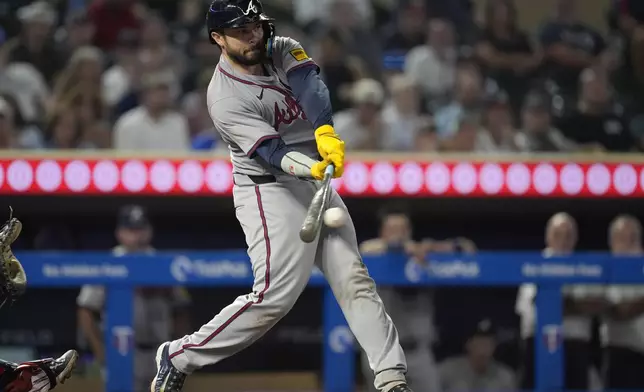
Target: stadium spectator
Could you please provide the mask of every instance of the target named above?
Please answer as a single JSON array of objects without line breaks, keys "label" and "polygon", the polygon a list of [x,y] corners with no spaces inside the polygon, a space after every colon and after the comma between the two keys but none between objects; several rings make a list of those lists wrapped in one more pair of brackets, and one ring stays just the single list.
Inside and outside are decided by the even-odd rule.
[{"label": "stadium spectator", "polygon": [[172,109],[171,87],[177,82],[170,72],[155,72],[143,75],[141,82],[141,88],[142,104],[122,115],[117,121],[114,128],[114,147],[121,150],[170,150],[187,151],[190,147],[188,122],[184,115]]},{"label": "stadium spectator", "polygon": [[509,95],[509,102],[515,115],[519,112],[523,98],[530,86],[531,80],[542,60],[542,54],[534,51],[527,34],[518,28],[517,11],[513,0],[488,0],[485,9],[485,20],[480,40],[476,46],[476,54],[487,75],[496,82],[499,87]]},{"label": "stadium spectator", "polygon": [[476,144],[474,148],[475,152],[487,153],[504,152],[513,152],[517,150],[515,139],[516,133],[513,125],[511,109],[507,94],[503,92],[499,92],[489,95],[486,99],[485,106],[481,117],[481,128],[477,133]]},{"label": "stadium spectator", "polygon": [[[320,0],[318,1],[302,0],[292,0],[294,21],[309,34],[313,34],[327,28],[331,19],[335,17],[334,3],[339,0]],[[373,10],[369,0],[340,0],[349,2],[352,7],[355,11],[355,22],[360,25],[365,27],[369,25],[373,17]]]},{"label": "stadium spectator", "polygon": [[405,61],[405,73],[420,86],[426,99],[431,102],[435,99],[444,100],[454,87],[456,63],[458,55],[458,51],[454,29],[449,21],[438,19],[429,20],[426,42],[422,45],[414,47],[407,55]]},{"label": "stadium spectator", "polygon": [[17,147],[16,137],[17,138],[15,127],[13,107],[8,103],[6,99],[0,97],[0,149],[10,149]]},{"label": "stadium spectator", "polygon": [[621,58],[618,69],[613,74],[616,87],[628,103],[640,111],[644,110],[644,3],[637,1],[612,0],[609,15],[609,23],[613,32],[617,38]]},{"label": "stadium spectator", "polygon": [[614,100],[607,73],[600,69],[586,69],[580,76],[580,89],[577,105],[572,111],[557,121],[557,125],[564,135],[579,144],[599,144],[605,149],[611,151],[628,151],[634,148],[635,142],[630,129],[630,123],[625,117],[622,106]]},{"label": "stadium spectator", "polygon": [[422,117],[420,127],[414,143],[416,151],[425,152],[435,152],[439,150],[439,145],[433,118],[427,116]]},{"label": "stadium spectator", "polygon": [[74,53],[66,66],[56,80],[50,105],[50,111],[58,111],[60,106],[65,107],[73,106],[76,110],[78,118],[81,122],[81,126],[86,126],[106,117],[106,113],[102,98],[102,90],[101,79],[103,68],[103,59],[102,52],[94,47],[81,47]]},{"label": "stadium spectator", "polygon": [[549,95],[542,91],[535,90],[529,93],[525,100],[521,114],[523,127],[521,131],[516,134],[515,141],[519,150],[525,152],[563,152],[576,150],[578,147],[574,142],[566,138],[561,131],[553,126],[551,112],[551,99]]},{"label": "stadium spectator", "polygon": [[186,62],[185,55],[176,49],[170,41],[169,33],[165,22],[159,15],[148,13],[142,23],[140,33],[140,41],[139,56],[141,63],[145,66],[146,70],[161,71],[166,70],[173,73],[178,83],[183,79],[186,69]]},{"label": "stadium spectator", "polygon": [[352,86],[351,99],[353,107],[340,112],[334,115],[334,120],[336,132],[342,137],[348,150],[380,150],[384,147],[383,140],[383,135],[387,131],[383,122],[381,110],[385,99],[385,92],[381,83],[373,79],[361,79]]},{"label": "stadium spectator", "polygon": [[[566,389],[588,390],[589,385],[591,357],[590,355],[591,318],[600,314],[605,309],[604,290],[602,286],[584,285],[564,286],[563,292],[564,298],[563,342],[565,355],[564,362],[565,370],[564,384]],[[516,312],[521,316],[521,333],[523,340],[523,375],[521,383],[522,389],[533,389],[535,380],[534,373],[534,361],[535,298],[538,290],[534,284],[522,284],[519,289],[516,305]],[[570,255],[575,249],[578,237],[577,225],[574,219],[567,213],[557,213],[551,217],[546,226],[546,247],[543,251],[544,257],[553,257]]]},{"label": "stadium spectator", "polygon": [[465,355],[446,359],[439,366],[439,376],[441,383],[441,392],[469,391],[513,391],[517,388],[515,376],[511,369],[494,359],[494,353],[496,349],[496,330],[490,320],[485,319],[479,322],[465,345]]},{"label": "stadium spectator", "polygon": [[577,93],[578,82],[581,71],[600,62],[600,56],[606,47],[606,43],[600,33],[590,26],[579,20],[577,13],[577,0],[557,0],[553,18],[544,25],[539,35],[540,42],[544,49],[545,69],[545,76],[551,81],[556,92],[566,97],[574,97]]},{"label": "stadium spectator", "polygon": [[[640,285],[617,285],[609,286],[607,296],[611,305],[605,316],[606,333],[607,337],[605,387],[611,390],[644,390],[644,378],[640,369],[644,366],[644,337],[642,333],[642,325],[644,321],[644,286]],[[611,253],[616,256],[625,257],[635,257],[644,255],[642,244],[642,226],[638,219],[629,215],[620,215],[611,222],[609,229],[609,245]]]},{"label": "stadium spectator", "polygon": [[348,52],[340,35],[338,32],[329,30],[320,39],[318,45],[318,52],[315,56],[316,62],[320,68],[320,74],[329,89],[331,103],[332,107],[336,112],[344,110],[350,107],[351,103],[349,90],[353,84],[365,75],[365,67],[361,60],[354,55]]},{"label": "stadium spectator", "polygon": [[478,68],[470,64],[465,64],[458,67],[456,73],[456,77],[452,101],[448,104],[438,109],[435,113],[435,121],[439,137],[444,138],[450,138],[456,134],[459,126],[459,122],[465,112],[470,113],[479,111],[482,103],[484,89],[483,78]]},{"label": "stadium spectator", "polygon": [[[138,288],[133,301],[135,338],[134,381],[133,392],[149,391],[150,380],[154,377],[156,370],[154,358],[158,345],[174,336],[180,336],[190,330],[188,315],[185,311],[191,300],[187,291],[180,287],[172,288],[152,287],[154,288]],[[154,254],[155,250],[151,245],[153,229],[144,209],[137,205],[123,206],[119,211],[115,233],[119,245],[112,249],[112,254],[118,257],[128,254]],[[94,360],[101,366],[105,366],[105,343],[102,337],[100,321],[103,315],[106,298],[104,287],[95,285],[83,285],[77,298],[78,314],[78,325],[94,356]]]},{"label": "stadium spectator", "polygon": [[21,113],[20,108],[15,100],[11,95],[0,95],[0,106],[5,114],[6,126],[12,131],[8,134],[12,136],[12,148],[28,149],[43,148],[43,136],[42,131],[38,125],[34,123],[26,123]]},{"label": "stadium spectator", "polygon": [[45,129],[45,146],[50,149],[75,149],[81,146],[83,138],[83,128],[79,121],[79,117],[73,107],[65,107],[59,106],[52,114]]},{"label": "stadium spectator", "polygon": [[92,2],[89,6],[88,11],[88,15],[96,29],[94,44],[104,50],[111,52],[115,47],[118,41],[120,34],[124,31],[134,31],[138,32],[140,27],[140,21],[143,15],[141,15],[140,4],[127,0],[98,0]]},{"label": "stadium spectator", "polygon": [[6,52],[7,61],[11,63],[27,63],[33,65],[42,75],[48,83],[52,82],[55,75],[64,65],[63,59],[57,51],[52,38],[53,28],[56,22],[56,13],[49,3],[44,1],[37,1],[18,9],[17,16],[22,25],[20,35],[6,42],[2,49]]},{"label": "stadium spectator", "polygon": [[113,53],[113,64],[102,74],[102,98],[105,105],[110,110],[110,116],[115,115],[112,112],[122,100],[128,96],[136,87],[135,81],[140,73],[137,55],[138,39],[134,32],[129,31],[124,31],[119,35],[117,43]]},{"label": "stadium spectator", "polygon": [[216,45],[212,45],[209,40],[207,31],[201,30],[199,34],[195,37],[194,41],[188,48],[189,59],[186,63],[186,68],[185,75],[182,82],[182,91],[187,92],[194,91],[198,86],[204,73],[208,73],[212,74],[219,60],[220,50]]},{"label": "stadium spectator", "polygon": [[0,69],[0,92],[14,99],[16,103],[22,118],[27,123],[33,124],[41,121],[44,115],[46,106],[50,95],[50,91],[46,81],[42,75],[33,65],[22,62],[10,63],[3,69]]},{"label": "stadium spectator", "polygon": [[[433,299],[431,291],[425,290],[398,288],[379,287],[378,291],[386,308],[397,327],[400,343],[405,352],[408,367],[407,380],[411,388],[420,391],[438,391],[440,385],[432,348],[432,344],[435,338],[435,328],[433,318]],[[405,210],[400,208],[391,207],[381,213],[379,237],[363,242],[360,246],[361,253],[365,255],[381,255],[388,252],[399,253],[404,253],[422,266],[427,252],[438,249],[443,244],[438,241],[435,245],[427,241],[420,243],[413,240],[413,231],[410,219]],[[362,367],[365,378],[371,382],[373,374],[369,367],[367,359],[363,352],[362,361]]]},{"label": "stadium spectator", "polygon": [[192,141],[192,148],[196,150],[211,150],[219,148],[227,151],[225,144],[221,143],[221,139],[213,124],[207,105],[206,98],[206,91],[209,83],[212,77],[212,71],[208,70],[204,70],[201,75],[199,81],[198,89],[185,95],[182,102],[182,113],[186,116],[190,129],[190,133]]},{"label": "stadium spectator", "polygon": [[389,90],[391,94],[391,99],[385,105],[382,112],[382,119],[386,130],[382,137],[382,148],[388,151],[410,151],[414,149],[414,143],[422,125],[423,119],[421,111],[421,101],[418,86],[409,78],[402,74],[391,77],[389,84]]},{"label": "stadium spectator", "polygon": [[82,47],[92,46],[96,30],[94,25],[89,19],[85,10],[81,9],[70,13],[66,20],[64,27],[59,28],[56,32],[55,37],[58,47],[58,52],[65,58],[70,58],[76,50]]},{"label": "stadium spectator", "polygon": [[370,78],[380,79],[382,75],[382,54],[379,40],[375,39],[370,25],[364,23],[360,9],[360,3],[364,0],[328,0],[328,7],[329,16],[325,26],[330,30],[337,31],[342,38],[346,48],[347,52],[357,57],[363,62],[369,66],[366,70]]},{"label": "stadium spectator", "polygon": [[448,138],[441,138],[438,132],[438,145],[440,151],[453,152],[472,152],[476,150],[478,135],[481,127],[480,114],[475,111],[472,112],[468,111],[460,114],[456,121],[456,132]]},{"label": "stadium spectator", "polygon": [[399,3],[397,9],[393,24],[385,34],[383,48],[389,53],[399,53],[403,55],[415,47],[422,45],[425,41],[427,14],[426,4],[422,1],[416,0],[406,0]]}]

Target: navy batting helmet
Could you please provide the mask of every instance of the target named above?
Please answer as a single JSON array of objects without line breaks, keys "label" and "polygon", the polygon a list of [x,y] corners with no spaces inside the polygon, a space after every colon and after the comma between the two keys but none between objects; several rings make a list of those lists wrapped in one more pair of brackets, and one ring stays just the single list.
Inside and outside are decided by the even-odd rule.
[{"label": "navy batting helmet", "polygon": [[246,24],[258,22],[263,22],[267,47],[267,55],[271,55],[274,35],[274,26],[271,22],[275,20],[264,14],[262,4],[260,0],[214,0],[211,4],[206,17],[206,23],[211,43],[216,44],[212,36],[213,31],[219,32],[223,29],[240,27]]}]

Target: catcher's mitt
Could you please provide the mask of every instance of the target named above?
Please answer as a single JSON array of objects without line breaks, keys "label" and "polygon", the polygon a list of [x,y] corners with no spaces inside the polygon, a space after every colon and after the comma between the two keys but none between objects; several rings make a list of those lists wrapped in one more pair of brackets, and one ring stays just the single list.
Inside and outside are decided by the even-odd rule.
[{"label": "catcher's mitt", "polygon": [[16,218],[12,217],[13,210],[12,209],[9,219],[0,230],[0,308],[7,302],[12,303],[25,292],[27,280],[25,272],[22,266],[11,250],[11,245],[18,237],[22,228],[22,223]]}]

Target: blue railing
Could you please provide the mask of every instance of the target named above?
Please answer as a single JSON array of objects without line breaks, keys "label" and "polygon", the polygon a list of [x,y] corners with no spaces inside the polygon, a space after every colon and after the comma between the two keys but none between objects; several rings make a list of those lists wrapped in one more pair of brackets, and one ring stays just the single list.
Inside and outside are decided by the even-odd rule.
[{"label": "blue railing", "polygon": [[[539,253],[481,253],[474,256],[446,255],[432,258],[424,268],[400,255],[365,258],[365,264],[378,284],[404,286],[465,285],[518,285],[524,282],[535,282],[539,287],[536,301],[538,322],[535,343],[536,390],[561,390],[563,374],[561,335],[562,311],[561,284],[584,283],[588,284],[639,283],[644,282],[644,258],[613,258],[604,254],[580,254],[567,258],[543,258]],[[68,287],[91,283],[107,286],[105,340],[116,344],[106,346],[107,380],[106,392],[122,392],[131,390],[133,383],[133,361],[132,296],[134,286],[168,286],[172,285],[203,286],[251,286],[253,281],[252,272],[246,253],[241,251],[218,252],[176,252],[160,253],[154,256],[137,256],[115,257],[105,253],[23,253],[17,254],[25,267],[31,287]],[[323,306],[325,342],[323,356],[324,390],[328,392],[352,392],[355,378],[353,339],[344,318],[330,290],[326,287]],[[314,271],[309,282],[311,286],[327,287],[320,271]]]}]

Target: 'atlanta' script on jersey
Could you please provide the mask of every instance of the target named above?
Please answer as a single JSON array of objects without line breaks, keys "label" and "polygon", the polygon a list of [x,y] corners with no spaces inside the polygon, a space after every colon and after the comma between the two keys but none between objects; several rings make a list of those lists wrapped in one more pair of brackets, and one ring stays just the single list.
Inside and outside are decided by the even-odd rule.
[{"label": "'atlanta' script on jersey", "polygon": [[279,130],[280,124],[289,125],[298,119],[307,120],[307,118],[301,107],[298,103],[293,97],[289,95],[285,95],[284,101],[280,102],[276,101],[274,105],[275,116],[274,125],[274,129]]}]

